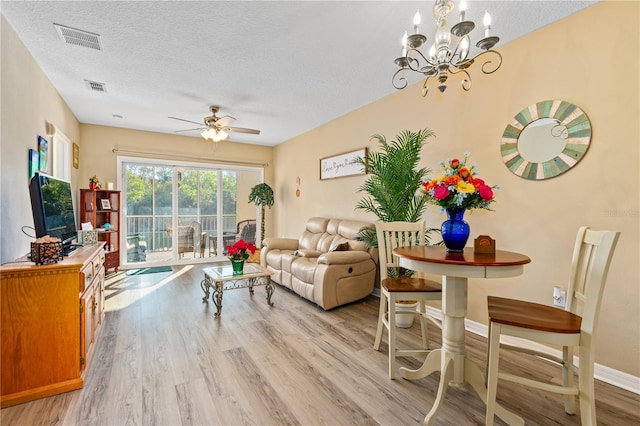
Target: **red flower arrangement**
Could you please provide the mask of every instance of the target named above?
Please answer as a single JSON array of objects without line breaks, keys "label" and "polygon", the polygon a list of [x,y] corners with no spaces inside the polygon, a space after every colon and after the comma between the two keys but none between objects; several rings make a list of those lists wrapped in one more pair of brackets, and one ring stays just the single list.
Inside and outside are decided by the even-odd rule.
[{"label": "red flower arrangement", "polygon": [[234,244],[227,247],[227,254],[230,260],[235,261],[247,260],[250,256],[250,254],[254,254],[256,250],[256,246],[252,243],[248,243],[243,240],[239,240]]},{"label": "red flower arrangement", "polygon": [[444,209],[453,208],[471,209],[476,208],[489,209],[490,204],[494,201],[494,195],[493,190],[500,187],[497,185],[491,186],[486,184],[485,181],[477,177],[477,172],[475,164],[470,168],[466,167],[466,162],[470,154],[465,152],[463,161],[455,158],[441,164],[445,172],[441,177],[423,182],[422,189],[428,202],[438,205]]}]

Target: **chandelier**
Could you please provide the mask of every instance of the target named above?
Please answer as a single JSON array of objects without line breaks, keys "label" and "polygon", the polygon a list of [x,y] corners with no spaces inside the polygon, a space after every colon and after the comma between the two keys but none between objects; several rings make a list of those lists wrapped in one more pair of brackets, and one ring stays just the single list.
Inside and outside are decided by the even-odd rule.
[{"label": "chandelier", "polygon": [[484,74],[491,74],[500,68],[502,61],[500,53],[492,49],[499,40],[497,36],[490,36],[491,24],[491,16],[485,11],[483,23],[484,27],[484,37],[475,44],[482,51],[475,56],[469,58],[470,40],[469,34],[475,27],[474,21],[465,21],[466,7],[466,0],[461,0],[459,7],[459,22],[449,29],[446,18],[455,7],[453,0],[436,0],[433,9],[433,15],[436,21],[437,29],[434,40],[426,57],[420,49],[428,38],[419,32],[419,27],[421,20],[419,10],[414,17],[414,34],[409,35],[405,32],[402,41],[402,55],[395,59],[395,63],[400,67],[392,77],[392,84],[397,89],[404,89],[408,84],[407,78],[403,75],[405,71],[411,71],[423,74],[426,78],[423,83],[422,96],[426,96],[429,89],[428,83],[431,78],[436,78],[438,82],[438,89],[443,93],[446,89],[449,75],[462,74],[463,79],[461,83],[463,89],[468,92],[471,88],[471,76],[467,70],[477,60],[486,55],[493,55],[496,61],[492,61],[492,57],[485,57],[481,69]]},{"label": "chandelier", "polygon": [[228,133],[223,130],[220,130],[216,128],[209,128],[205,130],[201,133],[202,137],[207,140],[211,140],[215,142],[219,142],[224,140],[228,137]]}]

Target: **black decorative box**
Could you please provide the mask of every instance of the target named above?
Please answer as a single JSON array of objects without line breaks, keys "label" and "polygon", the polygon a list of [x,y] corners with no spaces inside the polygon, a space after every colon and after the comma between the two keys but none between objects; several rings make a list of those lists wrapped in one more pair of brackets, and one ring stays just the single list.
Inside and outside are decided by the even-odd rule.
[{"label": "black decorative box", "polygon": [[31,243],[31,260],[38,265],[57,263],[58,261],[63,259],[63,249],[62,242],[50,242],[48,243]]}]

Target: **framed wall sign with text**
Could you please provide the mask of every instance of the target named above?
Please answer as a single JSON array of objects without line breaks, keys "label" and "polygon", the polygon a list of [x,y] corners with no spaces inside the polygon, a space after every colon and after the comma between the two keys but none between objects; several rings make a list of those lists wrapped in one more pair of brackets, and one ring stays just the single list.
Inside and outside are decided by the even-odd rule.
[{"label": "framed wall sign with text", "polygon": [[366,158],[367,154],[367,148],[365,148],[320,159],[320,179],[323,180],[348,176],[365,174],[365,172],[360,164],[354,163],[354,160],[359,157]]}]

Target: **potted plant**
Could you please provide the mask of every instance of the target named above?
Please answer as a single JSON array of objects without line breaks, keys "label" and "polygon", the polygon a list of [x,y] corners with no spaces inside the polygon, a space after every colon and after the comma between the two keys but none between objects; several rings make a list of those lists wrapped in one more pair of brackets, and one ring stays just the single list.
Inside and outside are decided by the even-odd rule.
[{"label": "potted plant", "polygon": [[234,244],[227,247],[227,253],[232,265],[233,273],[235,275],[241,275],[243,271],[244,262],[249,258],[251,254],[255,253],[257,247],[251,242],[246,242],[243,240],[239,240]]},{"label": "potted plant", "polygon": [[261,247],[264,238],[265,220],[265,206],[271,207],[274,203],[274,193],[272,188],[266,183],[260,183],[252,188],[249,197],[249,203],[255,203],[256,205],[261,207],[261,215],[260,236],[259,243]]},{"label": "potted plant", "polygon": [[[416,132],[406,130],[397,135],[395,140],[387,142],[385,136],[376,134],[371,138],[376,140],[380,146],[380,151],[371,151],[364,157],[359,157],[354,160],[355,164],[360,164],[369,177],[362,186],[358,188],[358,192],[364,192],[368,194],[357,203],[356,208],[375,214],[379,220],[386,222],[398,221],[415,222],[420,220],[427,206],[427,200],[419,192],[422,183],[430,171],[426,168],[418,168],[420,153],[427,139],[434,136],[433,132],[427,129],[423,129]],[[369,247],[378,247],[374,228],[362,228],[357,238],[367,243]]]},{"label": "potted plant", "polygon": [[[422,129],[416,132],[406,130],[399,133],[393,141],[388,142],[385,136],[376,134],[371,138],[376,140],[380,147],[379,151],[371,151],[364,157],[356,158],[355,163],[360,164],[369,176],[365,182],[357,191],[367,193],[357,204],[355,208],[375,214],[383,222],[401,221],[408,222],[415,222],[421,219],[427,205],[427,200],[420,192],[422,183],[430,172],[428,168],[419,168],[420,153],[428,138],[435,136],[430,129]],[[357,239],[366,242],[369,247],[378,247],[375,228],[363,228],[359,231]],[[413,322],[413,315],[397,314],[396,319],[397,325],[404,327],[410,327]],[[414,272],[400,267],[398,271],[390,270],[388,276],[411,276]],[[396,303],[396,309],[401,310],[407,307],[415,311],[416,301],[405,301]],[[430,233],[437,230],[431,227],[427,232],[427,242]],[[410,323],[406,324],[405,317]]]}]

